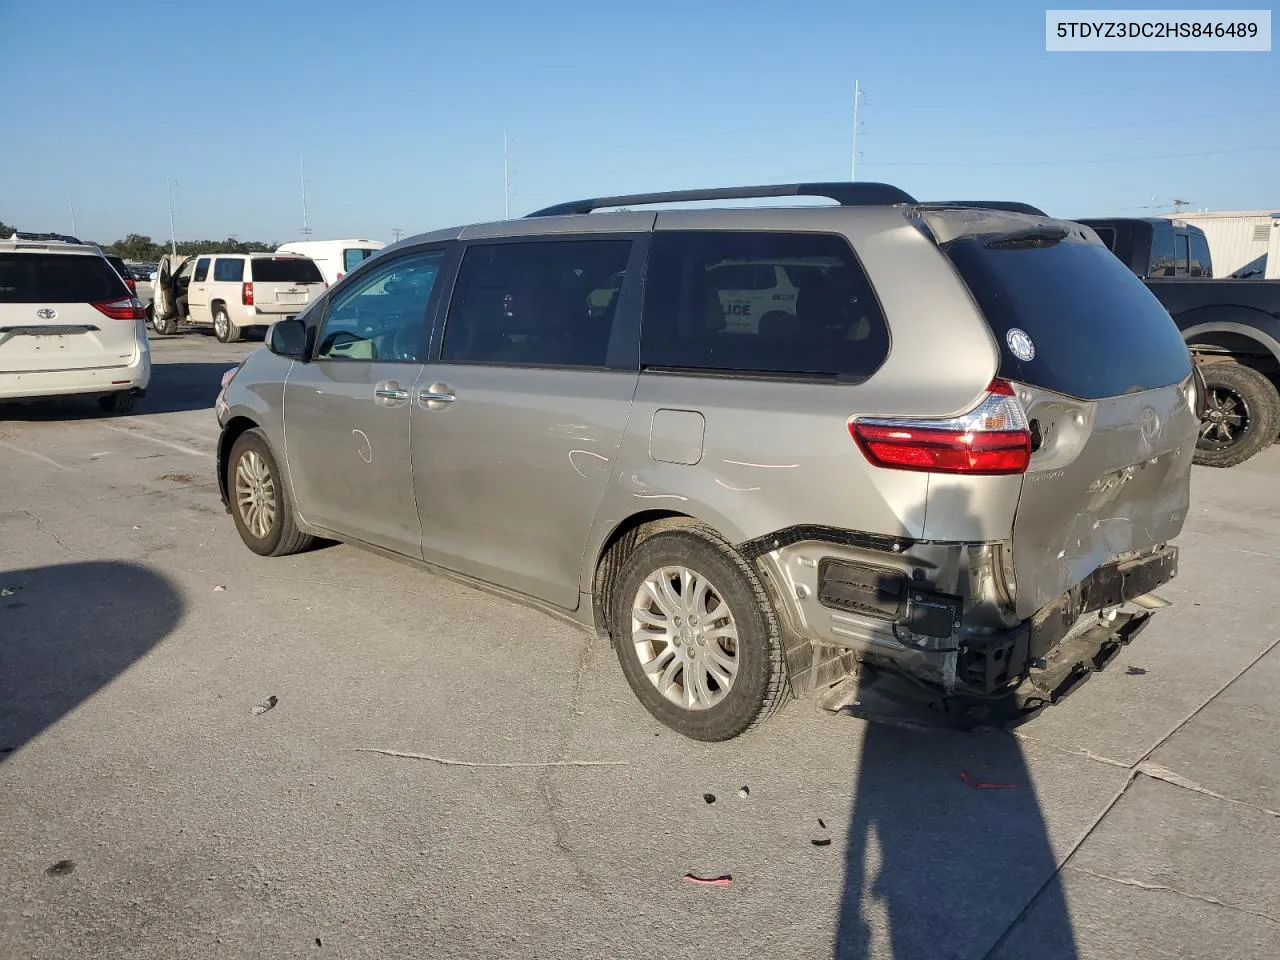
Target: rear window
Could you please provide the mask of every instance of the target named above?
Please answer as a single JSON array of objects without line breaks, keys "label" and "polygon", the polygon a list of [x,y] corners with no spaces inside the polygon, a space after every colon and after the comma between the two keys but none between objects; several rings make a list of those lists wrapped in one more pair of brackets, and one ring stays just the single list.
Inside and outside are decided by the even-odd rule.
[{"label": "rear window", "polygon": [[[971,237],[955,241],[944,248],[985,315],[1001,348],[1000,376],[1089,401],[1176,384],[1190,374],[1189,352],[1169,314],[1138,278],[1102,246],[1067,239],[1047,246],[988,247],[989,238]],[[1026,340],[1010,331],[1022,331],[1029,339],[1034,352],[1028,351]],[[1025,358],[1015,356],[1010,340]]]},{"label": "rear window", "polygon": [[366,259],[373,255],[376,251],[372,249],[358,248],[348,248],[343,251],[343,266],[344,272],[351,272]]},{"label": "rear window", "polygon": [[293,257],[289,258],[255,258],[252,262],[252,276],[254,281],[292,283],[323,283],[323,277],[316,264],[310,259]]},{"label": "rear window", "polygon": [[242,282],[244,273],[244,260],[237,258],[219,258],[214,261],[214,282]]},{"label": "rear window", "polygon": [[0,253],[0,303],[80,303],[113,301],[131,296],[124,281],[103,257],[83,255],[28,253]]},{"label": "rear window", "polygon": [[847,241],[835,235],[767,232],[675,231],[654,234],[646,283],[640,362],[647,367],[746,374],[865,379],[881,366],[889,350],[889,333],[876,295]]}]

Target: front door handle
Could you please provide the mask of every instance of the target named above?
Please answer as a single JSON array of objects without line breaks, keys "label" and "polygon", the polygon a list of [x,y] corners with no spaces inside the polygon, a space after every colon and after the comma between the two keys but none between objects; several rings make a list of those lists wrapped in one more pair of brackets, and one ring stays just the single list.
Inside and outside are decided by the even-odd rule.
[{"label": "front door handle", "polygon": [[375,388],[375,397],[377,402],[388,405],[407,400],[409,396],[409,390],[402,388],[395,380],[390,380],[378,384]]},{"label": "front door handle", "polygon": [[452,403],[456,400],[456,395],[453,389],[449,385],[441,383],[435,383],[420,391],[418,397],[420,402],[426,405],[428,409],[441,409],[444,405]]}]

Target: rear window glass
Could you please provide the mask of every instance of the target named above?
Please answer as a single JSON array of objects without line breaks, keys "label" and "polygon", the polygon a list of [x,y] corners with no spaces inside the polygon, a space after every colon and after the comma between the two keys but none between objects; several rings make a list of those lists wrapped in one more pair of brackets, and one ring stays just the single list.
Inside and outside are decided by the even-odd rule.
[{"label": "rear window glass", "polygon": [[350,272],[353,270],[366,259],[373,255],[376,251],[371,249],[357,248],[348,248],[343,251],[344,268],[344,272]]},{"label": "rear window glass", "polygon": [[879,368],[888,354],[889,336],[884,317],[872,287],[847,242],[835,235],[798,233],[693,231],[654,234],[645,291],[641,360],[647,367],[753,374],[769,374],[863,379]]},{"label": "rear window glass", "polygon": [[[1068,239],[1049,246],[990,248],[982,238],[964,238],[944,248],[985,315],[1001,348],[1000,376],[1082,399],[1097,399],[1152,389],[1179,382],[1190,374],[1189,351],[1169,314],[1142,282],[1103,246]],[[1027,360],[1013,354],[1010,339],[1027,355],[1026,341],[1009,332],[1019,329],[1029,337],[1034,351]]]},{"label": "rear window glass", "polygon": [[236,258],[220,258],[214,261],[214,282],[242,282],[244,273],[244,260]]},{"label": "rear window glass", "polygon": [[0,303],[76,303],[113,301],[131,296],[124,281],[104,258],[96,256],[60,254],[21,253],[0,253]]},{"label": "rear window glass", "polygon": [[253,281],[293,283],[323,283],[323,277],[314,261],[306,258],[255,258],[252,262]]}]

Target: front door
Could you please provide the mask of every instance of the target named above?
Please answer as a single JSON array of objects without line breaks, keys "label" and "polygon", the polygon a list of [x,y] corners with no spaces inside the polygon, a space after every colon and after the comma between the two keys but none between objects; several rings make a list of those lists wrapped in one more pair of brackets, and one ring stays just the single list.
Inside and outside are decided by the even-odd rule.
[{"label": "front door", "polygon": [[338,294],[323,309],[311,362],[294,364],[286,382],[284,403],[285,445],[297,507],[304,520],[340,535],[420,558],[421,529],[414,495],[410,449],[410,399],[426,354],[428,310],[444,251],[438,248],[405,252]]},{"label": "front door", "polygon": [[613,236],[570,240],[526,240],[471,244],[465,252],[450,301],[439,362],[428,364],[415,392],[412,416],[414,468],[423,532],[423,559],[572,609],[579,604],[579,576],[586,539],[616,459],[637,382],[638,319],[634,310],[617,307],[638,298],[639,262],[627,269],[634,238]]}]

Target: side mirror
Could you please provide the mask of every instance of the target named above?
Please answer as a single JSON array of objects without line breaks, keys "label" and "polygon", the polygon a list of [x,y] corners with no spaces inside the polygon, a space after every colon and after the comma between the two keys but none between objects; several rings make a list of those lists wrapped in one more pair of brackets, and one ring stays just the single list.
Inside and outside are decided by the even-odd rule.
[{"label": "side mirror", "polygon": [[267,340],[267,348],[274,354],[294,360],[305,361],[307,357],[307,327],[303,321],[295,318],[276,322],[271,328]]}]

